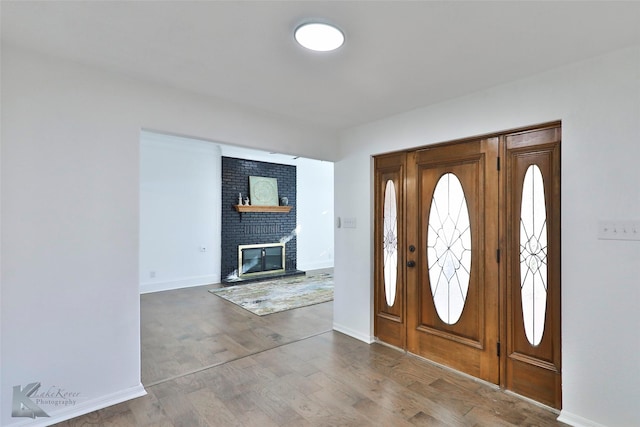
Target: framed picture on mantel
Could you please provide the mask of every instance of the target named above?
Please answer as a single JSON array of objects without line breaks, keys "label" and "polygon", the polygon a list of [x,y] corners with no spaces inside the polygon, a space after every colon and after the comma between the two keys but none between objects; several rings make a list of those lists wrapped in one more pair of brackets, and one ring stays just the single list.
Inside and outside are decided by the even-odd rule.
[{"label": "framed picture on mantel", "polygon": [[249,176],[250,203],[254,206],[278,206],[279,204],[277,182],[276,178]]}]

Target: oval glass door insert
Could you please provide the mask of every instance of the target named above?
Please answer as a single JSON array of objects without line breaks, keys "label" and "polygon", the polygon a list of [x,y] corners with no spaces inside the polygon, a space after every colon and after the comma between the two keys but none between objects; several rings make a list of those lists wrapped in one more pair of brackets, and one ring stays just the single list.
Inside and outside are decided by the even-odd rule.
[{"label": "oval glass door insert", "polygon": [[397,248],[398,242],[397,211],[396,190],[393,180],[387,180],[384,197],[383,216],[383,232],[384,280],[385,298],[388,306],[394,306],[396,296],[398,255]]},{"label": "oval glass door insert", "polygon": [[456,175],[452,173],[446,173],[437,182],[432,199],[428,221],[427,240],[427,261],[430,286],[437,314],[442,321],[448,324],[455,324],[460,318],[463,312],[470,280],[471,262],[471,234],[469,213],[466,200],[462,186]]},{"label": "oval glass door insert", "polygon": [[526,171],[523,182],[520,218],[520,277],[522,308],[525,332],[528,342],[534,346],[540,345],[544,331],[547,296],[547,236],[546,205],[542,173],[537,165],[530,165]]}]

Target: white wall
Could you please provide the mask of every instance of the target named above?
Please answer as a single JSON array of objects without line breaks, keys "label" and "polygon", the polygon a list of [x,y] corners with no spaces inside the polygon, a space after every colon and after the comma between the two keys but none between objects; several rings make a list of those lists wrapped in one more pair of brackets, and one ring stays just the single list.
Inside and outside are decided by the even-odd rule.
[{"label": "white wall", "polygon": [[221,187],[221,149],[214,143],[142,131],[141,135],[140,196],[140,218],[139,269],[141,293],[216,283],[220,283]]},{"label": "white wall", "polygon": [[347,131],[342,135],[341,158],[335,165],[336,216],[357,217],[357,229],[337,229],[336,240],[334,327],[366,340],[372,339],[372,256],[355,249],[372,247],[372,155],[555,120],[562,119],[562,284],[563,420],[577,425],[640,426],[640,412],[636,409],[640,398],[640,309],[640,261],[640,242],[596,240],[597,221],[601,219],[640,219],[640,47],[635,47],[462,98],[393,117]]},{"label": "white wall", "polygon": [[306,271],[334,267],[334,227],[333,223],[334,211],[334,165],[330,162],[299,158],[297,162],[297,222],[300,228],[297,238],[297,265],[299,270]]},{"label": "white wall", "polygon": [[140,130],[149,129],[309,157],[333,159],[335,136],[316,128],[231,104],[32,53],[2,45],[1,243],[2,247],[1,284],[1,351],[2,367],[0,387],[2,414],[1,425],[38,425],[43,419],[11,418],[12,387],[38,381],[45,387],[56,385],[81,394],[76,405],[64,407],[44,407],[52,417],[47,422],[57,421],[143,394],[140,382],[139,281],[138,263],[139,223]]},{"label": "white wall", "polygon": [[[288,155],[275,154],[188,138],[143,131],[141,135],[140,206],[140,292],[145,293],[220,282],[221,220],[221,155],[267,162],[295,165],[297,173],[297,221],[301,228],[297,241],[298,268],[305,271],[333,267],[333,163]],[[206,253],[201,251],[200,247],[207,247]]]}]

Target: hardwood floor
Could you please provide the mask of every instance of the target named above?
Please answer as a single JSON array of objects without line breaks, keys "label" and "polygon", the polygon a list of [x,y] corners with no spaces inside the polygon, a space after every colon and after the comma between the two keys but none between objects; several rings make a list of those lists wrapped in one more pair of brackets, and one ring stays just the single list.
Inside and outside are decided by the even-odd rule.
[{"label": "hardwood floor", "polygon": [[219,286],[198,287],[141,295],[141,319],[142,383],[146,386],[177,376],[230,361],[314,335],[332,329],[332,304],[321,304],[300,309],[282,312],[260,317],[249,312],[212,294],[208,290]]},{"label": "hardwood floor", "polygon": [[210,286],[141,295],[142,351],[142,378],[148,395],[58,424],[62,426],[300,426],[416,426],[561,426],[554,413],[479,382],[380,344],[369,345],[332,330],[332,302],[259,317],[207,292]]}]

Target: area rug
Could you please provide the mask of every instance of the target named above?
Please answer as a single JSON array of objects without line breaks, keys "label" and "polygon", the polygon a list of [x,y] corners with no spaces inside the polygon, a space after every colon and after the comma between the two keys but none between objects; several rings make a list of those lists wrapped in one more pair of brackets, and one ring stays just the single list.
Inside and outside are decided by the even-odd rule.
[{"label": "area rug", "polygon": [[333,278],[331,274],[324,273],[319,275],[309,276],[297,276],[250,283],[212,290],[208,291],[235,304],[257,315],[261,316],[297,308],[321,303],[333,300]]}]

